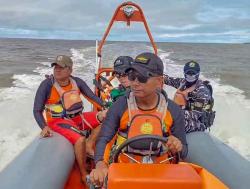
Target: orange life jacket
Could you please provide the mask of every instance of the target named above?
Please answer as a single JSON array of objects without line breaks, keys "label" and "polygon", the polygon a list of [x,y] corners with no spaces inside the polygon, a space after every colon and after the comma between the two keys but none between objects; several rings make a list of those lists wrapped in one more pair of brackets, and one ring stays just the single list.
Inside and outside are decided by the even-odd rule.
[{"label": "orange life jacket", "polygon": [[80,91],[74,79],[70,78],[70,82],[72,87],[71,89],[66,91],[55,81],[54,82],[53,86],[55,90],[56,90],[60,97],[56,103],[51,103],[47,102],[45,106],[46,116],[47,121],[51,120],[53,118],[69,117],[77,114],[82,112],[83,108],[83,104],[81,99],[80,96]]},{"label": "orange life jacket", "polygon": [[122,143],[127,139],[137,136],[146,134],[163,136],[163,134],[168,134],[170,133],[170,129],[165,126],[164,120],[167,112],[167,108],[168,104],[163,94],[159,93],[159,97],[160,97],[158,105],[155,110],[149,113],[146,113],[146,112],[139,109],[136,103],[135,97],[134,96],[132,92],[131,92],[128,99],[127,100],[128,107],[129,121],[126,130],[120,128],[118,134],[117,139],[115,144],[119,146]]},{"label": "orange life jacket", "polygon": [[161,93],[160,96],[159,103],[155,111],[150,113],[151,114],[146,114],[139,109],[136,103],[135,97],[134,97],[133,93],[130,93],[130,95],[127,101],[128,105],[129,118],[128,131],[128,138],[131,138],[140,135],[147,134],[163,136],[163,133],[162,128],[164,124],[164,120],[167,110],[167,103],[165,98]]},{"label": "orange life jacket", "polygon": [[[128,108],[129,120],[126,131],[124,131],[120,128],[119,132],[118,132],[115,144],[116,144],[116,148],[128,139],[136,136],[148,134],[149,135],[154,135],[165,136],[170,133],[171,125],[168,129],[164,122],[167,112],[168,104],[163,94],[159,93],[159,97],[160,97],[158,105],[155,110],[149,113],[146,113],[138,108],[135,98],[132,92],[131,92],[127,100]],[[129,155],[135,160],[132,160],[122,153],[119,157],[119,161],[124,163],[133,161],[144,162],[148,157],[143,155],[148,154],[149,150],[134,148],[131,144],[128,148],[128,152],[133,154]],[[149,161],[160,162],[166,159],[169,154],[163,154],[162,156],[158,156],[150,157]],[[154,149],[154,153],[159,154],[161,145],[157,145],[158,147]],[[138,155],[135,154],[142,154]]]}]

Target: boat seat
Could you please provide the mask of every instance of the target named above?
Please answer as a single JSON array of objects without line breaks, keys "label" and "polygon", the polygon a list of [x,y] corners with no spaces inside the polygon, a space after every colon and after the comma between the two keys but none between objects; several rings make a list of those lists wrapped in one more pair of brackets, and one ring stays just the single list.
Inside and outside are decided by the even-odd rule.
[{"label": "boat seat", "polygon": [[181,189],[185,188],[186,189],[202,189],[202,181],[200,177],[196,172],[190,165],[182,164],[143,164],[121,163],[114,163],[109,167],[108,178],[108,189],[136,189],[140,188],[145,189],[164,189],[168,188]]}]

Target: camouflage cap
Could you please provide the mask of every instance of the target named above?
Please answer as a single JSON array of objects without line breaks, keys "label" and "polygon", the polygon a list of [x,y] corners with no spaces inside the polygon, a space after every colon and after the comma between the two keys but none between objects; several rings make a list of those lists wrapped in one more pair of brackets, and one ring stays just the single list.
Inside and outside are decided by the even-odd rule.
[{"label": "camouflage cap", "polygon": [[58,55],[56,58],[55,62],[51,64],[52,67],[56,65],[56,64],[62,67],[71,67],[73,66],[73,62],[71,58],[65,55]]}]

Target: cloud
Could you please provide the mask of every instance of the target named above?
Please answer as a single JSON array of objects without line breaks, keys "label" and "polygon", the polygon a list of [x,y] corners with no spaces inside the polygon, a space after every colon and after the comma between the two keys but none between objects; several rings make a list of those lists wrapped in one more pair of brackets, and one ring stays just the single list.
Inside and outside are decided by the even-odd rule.
[{"label": "cloud", "polygon": [[58,30],[34,30],[20,29],[16,29],[0,28],[0,35],[1,37],[10,38],[31,38],[50,39],[85,39],[90,37],[94,39],[98,37],[94,35],[87,35],[81,32],[66,31]]},{"label": "cloud", "polygon": [[[97,0],[76,0],[72,1],[64,0],[45,0],[41,1],[27,0],[12,0],[10,1],[0,0],[0,37],[21,37],[44,38],[81,39],[92,39],[101,38],[116,8],[124,0],[107,0],[103,1]],[[234,2],[223,0],[218,1],[212,0],[207,1],[193,0],[188,1],[184,0],[175,1],[171,0],[157,0],[153,1],[135,0],[137,4],[141,5],[153,35],[155,39],[162,40],[198,40],[197,38],[207,40],[215,36],[228,43],[226,37],[231,38],[249,41],[250,36],[249,32],[243,33],[240,32],[232,34],[226,33],[229,31],[248,31],[250,24],[250,3],[246,0],[241,0]],[[132,24],[130,30],[125,30],[125,25],[119,24],[115,24],[109,39],[114,40],[128,39],[139,40],[148,40],[143,26],[138,24]]]},{"label": "cloud", "polygon": [[160,29],[167,30],[171,30],[180,31],[191,30],[199,27],[202,25],[196,24],[190,24],[188,25],[181,26],[177,27],[179,26],[164,25],[160,25],[158,26]]},{"label": "cloud", "polygon": [[165,33],[165,34],[158,35],[158,37],[174,37],[179,38],[177,37],[193,36],[204,36],[202,37],[211,36],[218,36],[231,35],[235,35],[246,36],[246,37],[250,36],[250,29],[249,31],[245,30],[237,30],[235,31],[231,31],[215,33],[183,33],[169,34]]},{"label": "cloud", "polygon": [[167,41],[165,40],[172,42],[170,41],[183,42],[196,42],[222,43],[240,43],[244,42],[249,41],[250,31],[250,30],[237,30],[233,31],[220,32],[208,33],[169,33],[161,34],[157,35],[157,40],[162,41]]},{"label": "cloud", "polygon": [[250,29],[249,31],[245,30],[238,30],[234,31],[231,31],[215,33],[177,33],[175,34],[171,33],[167,33],[158,35],[159,38],[173,38],[186,37],[201,36],[199,37],[216,36],[243,36],[247,37],[250,36]]},{"label": "cloud", "polygon": [[250,13],[248,12],[243,11],[245,10],[234,8],[223,8],[206,7],[204,10],[198,13],[197,14],[197,18],[199,21],[211,23],[218,22],[220,22],[233,18],[233,19],[246,20],[244,19],[249,20],[250,18]]}]

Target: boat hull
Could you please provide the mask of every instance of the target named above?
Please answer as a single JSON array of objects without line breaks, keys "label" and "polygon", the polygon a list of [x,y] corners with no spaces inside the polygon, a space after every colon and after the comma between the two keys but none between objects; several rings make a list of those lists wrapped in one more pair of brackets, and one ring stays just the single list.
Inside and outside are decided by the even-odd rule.
[{"label": "boat hull", "polygon": [[[80,181],[79,171],[75,163],[74,151],[72,145],[65,138],[55,132],[53,137],[41,139],[37,137],[27,148],[0,173],[0,188],[8,189],[21,188],[32,189],[34,188],[41,189],[84,188],[84,187]],[[238,153],[222,142],[207,133],[201,132],[187,134],[187,139],[189,148],[189,152],[186,161],[199,165],[203,167],[216,176],[230,188],[243,189],[250,185],[250,162],[242,157]]]},{"label": "boat hull", "polygon": [[25,188],[26,189],[60,189],[64,188],[65,184],[74,164],[75,159],[72,145],[63,137],[57,133],[53,133],[53,137],[41,139],[38,137],[17,157],[0,173],[0,188],[5,189]]},{"label": "boat hull", "polygon": [[188,155],[185,161],[200,165],[209,171],[216,176],[230,188],[235,189],[244,189],[250,187],[250,162],[244,158],[238,153],[228,146],[216,138],[205,132],[196,132],[188,134],[187,133],[188,150],[189,148]]}]

